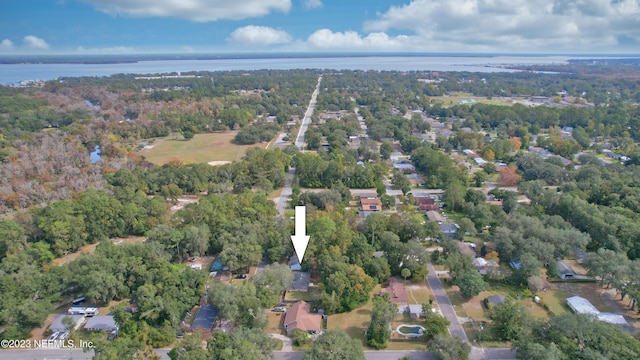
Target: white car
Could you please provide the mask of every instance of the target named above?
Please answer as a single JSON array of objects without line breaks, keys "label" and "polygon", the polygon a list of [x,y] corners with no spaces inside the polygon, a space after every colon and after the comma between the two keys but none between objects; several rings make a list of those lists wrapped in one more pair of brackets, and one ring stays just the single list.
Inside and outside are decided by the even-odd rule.
[{"label": "white car", "polygon": [[68,331],[63,333],[59,336],[58,340],[64,340],[71,334]]}]

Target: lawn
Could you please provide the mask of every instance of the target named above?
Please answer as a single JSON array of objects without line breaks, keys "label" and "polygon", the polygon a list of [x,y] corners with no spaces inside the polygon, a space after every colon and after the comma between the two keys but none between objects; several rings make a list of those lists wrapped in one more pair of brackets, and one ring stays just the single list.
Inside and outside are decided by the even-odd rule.
[{"label": "lawn", "polygon": [[[372,296],[370,296],[369,300],[364,304],[355,309],[351,312],[331,315],[328,317],[327,324],[328,329],[332,329],[341,328],[347,332],[351,338],[361,340],[364,347],[365,332],[368,327],[371,320],[372,300]],[[380,292],[381,287],[378,285],[373,289],[372,294],[376,294]]]},{"label": "lawn", "polygon": [[408,338],[400,334],[395,331],[398,326],[403,324],[414,325],[412,324],[424,325],[424,319],[419,320],[417,319],[411,319],[406,313],[402,316],[397,316],[395,320],[391,324],[393,331],[392,336],[385,349],[386,350],[426,350],[426,342],[424,337],[414,338]]},{"label": "lawn", "polygon": [[317,296],[314,296],[314,292],[315,291],[311,290],[307,292],[291,292],[287,291],[285,298],[286,301],[298,301],[302,300],[307,302],[315,300]]},{"label": "lawn", "polygon": [[430,288],[424,282],[418,283],[408,282],[406,287],[409,298],[409,304],[424,304],[429,302],[429,299],[434,298]]},{"label": "lawn", "polygon": [[267,333],[282,334],[283,332],[281,329],[281,325],[284,313],[277,312],[267,311],[267,326],[265,330]]},{"label": "lawn", "polygon": [[433,103],[441,103],[445,107],[453,106],[459,104],[463,101],[467,101],[471,99],[476,102],[470,102],[467,104],[479,103],[497,105],[512,105],[509,99],[505,98],[494,98],[490,99],[486,97],[482,97],[474,96],[469,93],[454,93],[453,96],[432,96],[431,99]]},{"label": "lawn", "polygon": [[166,138],[156,140],[155,143],[149,145],[150,148],[143,149],[140,154],[145,156],[147,160],[153,163],[161,165],[174,161],[180,161],[184,163],[206,163],[214,161],[237,161],[242,158],[249,148],[257,146],[265,147],[268,143],[264,143],[257,145],[236,145],[231,143],[237,132],[233,131],[219,133],[197,134],[189,141]]}]

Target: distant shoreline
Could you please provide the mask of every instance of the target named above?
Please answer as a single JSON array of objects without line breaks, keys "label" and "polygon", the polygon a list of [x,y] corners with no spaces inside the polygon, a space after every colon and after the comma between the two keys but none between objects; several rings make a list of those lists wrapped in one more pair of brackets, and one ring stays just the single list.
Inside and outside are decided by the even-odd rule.
[{"label": "distant shoreline", "polygon": [[227,53],[223,54],[145,54],[113,55],[0,55],[0,64],[6,65],[12,64],[119,64],[136,63],[146,61],[189,60],[226,60],[241,59],[245,60],[254,59],[289,59],[322,58],[395,57],[431,57],[435,58],[444,57],[479,58],[488,58],[510,56],[537,58],[554,56],[573,57],[584,59],[588,58],[599,59],[615,59],[640,58],[640,54],[524,54],[490,53],[236,53]]}]

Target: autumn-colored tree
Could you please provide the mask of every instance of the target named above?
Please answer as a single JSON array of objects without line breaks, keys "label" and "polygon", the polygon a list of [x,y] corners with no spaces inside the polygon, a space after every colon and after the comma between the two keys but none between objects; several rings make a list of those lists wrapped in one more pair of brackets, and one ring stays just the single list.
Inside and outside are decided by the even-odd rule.
[{"label": "autumn-colored tree", "polygon": [[515,137],[509,139],[510,142],[512,147],[512,151],[516,151],[522,148],[522,143],[519,138]]},{"label": "autumn-colored tree", "polygon": [[512,164],[508,165],[508,166],[500,168],[499,171],[498,184],[503,187],[510,187],[515,186],[521,177],[517,172],[517,167]]},{"label": "autumn-colored tree", "polygon": [[487,149],[484,153],[484,159],[488,161],[494,161],[495,159],[495,154],[493,150],[491,149]]},{"label": "autumn-colored tree", "polygon": [[492,251],[488,253],[484,256],[485,261],[486,260],[492,260],[499,264],[499,256],[497,252],[498,251]]}]

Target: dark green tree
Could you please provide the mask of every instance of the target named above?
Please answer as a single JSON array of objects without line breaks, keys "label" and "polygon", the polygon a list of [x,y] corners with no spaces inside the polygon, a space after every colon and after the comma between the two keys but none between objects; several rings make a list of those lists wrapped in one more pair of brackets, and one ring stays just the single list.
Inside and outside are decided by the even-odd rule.
[{"label": "dark green tree", "polygon": [[316,340],[311,346],[309,350],[304,353],[303,360],[342,360],[346,359],[355,360],[364,360],[365,358],[361,345],[357,340],[351,338],[341,329],[335,329],[333,330],[329,330],[316,339]]}]

